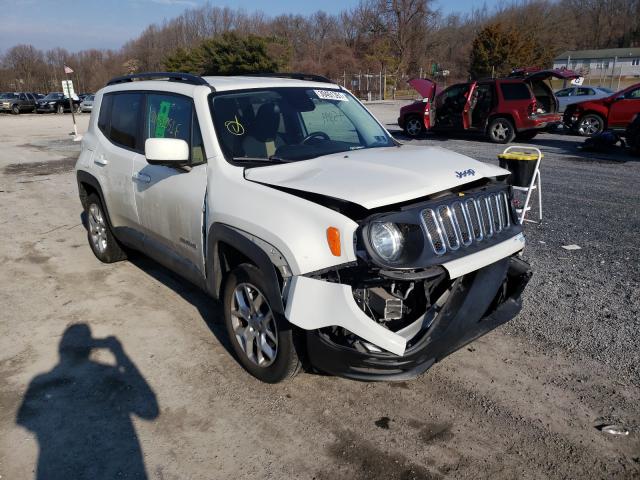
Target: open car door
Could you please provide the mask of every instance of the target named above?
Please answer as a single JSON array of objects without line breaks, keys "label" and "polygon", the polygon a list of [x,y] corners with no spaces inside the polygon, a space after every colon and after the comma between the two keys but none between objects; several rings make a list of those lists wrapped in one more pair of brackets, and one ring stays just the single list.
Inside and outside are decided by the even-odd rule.
[{"label": "open car door", "polygon": [[462,112],[462,125],[465,130],[470,128],[472,124],[472,113],[477,103],[478,95],[477,82],[473,82],[469,85],[469,89],[467,93],[467,99]]},{"label": "open car door", "polygon": [[415,78],[408,81],[408,84],[418,92],[423,98],[423,102],[425,103],[424,110],[424,125],[427,130],[434,126],[436,118],[435,115],[435,107],[434,100],[437,93],[437,86],[435,82],[429,79],[423,78]]}]

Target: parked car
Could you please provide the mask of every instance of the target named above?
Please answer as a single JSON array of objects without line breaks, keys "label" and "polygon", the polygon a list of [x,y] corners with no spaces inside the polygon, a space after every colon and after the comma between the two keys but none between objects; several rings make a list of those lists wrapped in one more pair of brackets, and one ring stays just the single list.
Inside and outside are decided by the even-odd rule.
[{"label": "parked car", "polygon": [[521,295],[531,273],[520,255],[526,239],[513,211],[507,170],[440,148],[399,144],[352,94],[323,77],[299,74],[235,77],[202,77],[179,73],[135,74],[114,79],[95,95],[96,116],[92,114],[76,166],[80,198],[87,220],[89,246],[97,258],[105,263],[126,259],[125,246],[142,251],[220,300],[231,346],[244,369],[265,382],[277,382],[297,373],[302,356],[322,371],[358,379],[404,379],[414,377],[459,348],[514,317],[521,308]]},{"label": "parked car", "polygon": [[[60,92],[53,92],[55,93],[50,93],[43,99],[37,102],[37,107],[36,109],[37,113],[56,113],[61,114],[65,112],[70,112],[71,108],[69,98]],[[79,111],[80,105],[79,99],[71,99],[74,111]]]},{"label": "parked car", "polygon": [[637,113],[640,113],[640,82],[602,99],[576,103],[567,107],[563,119],[565,126],[583,136],[591,136],[599,133],[606,129],[623,132]]},{"label": "parked car", "polygon": [[631,149],[636,155],[640,155],[640,112],[634,118],[627,128],[625,134],[626,140],[628,145]]},{"label": "parked car", "polygon": [[555,94],[559,102],[559,112],[564,112],[568,105],[589,100],[595,100],[607,97],[614,93],[612,90],[602,87],[580,86],[571,86],[557,91]]},{"label": "parked car", "polygon": [[95,96],[91,94],[90,95],[86,95],[82,100],[80,104],[80,111],[83,112],[91,112],[93,107],[93,104]]},{"label": "parked car", "polygon": [[576,78],[577,74],[567,70],[526,71],[521,69],[508,78],[481,80],[453,85],[436,95],[436,84],[428,79],[413,79],[408,83],[423,96],[423,101],[401,107],[398,123],[408,136],[416,137],[427,130],[446,132],[458,132],[465,131],[483,134],[493,143],[510,143],[516,136],[524,140],[532,139],[540,131],[561,123],[562,117],[558,112],[559,103],[550,86],[546,81],[552,77],[567,79]]},{"label": "parked car", "polygon": [[14,114],[18,114],[22,112],[34,112],[36,107],[36,99],[31,93],[23,92],[18,92],[16,93],[5,93],[0,96],[0,111],[9,111]]}]

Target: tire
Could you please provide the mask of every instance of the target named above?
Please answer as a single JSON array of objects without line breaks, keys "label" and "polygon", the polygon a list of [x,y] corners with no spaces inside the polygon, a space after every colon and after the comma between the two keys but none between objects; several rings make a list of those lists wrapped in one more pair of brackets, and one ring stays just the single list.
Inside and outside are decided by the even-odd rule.
[{"label": "tire", "polygon": [[577,129],[578,135],[588,137],[601,133],[604,129],[605,122],[603,118],[597,114],[589,113],[584,115],[579,119]]},{"label": "tire", "polygon": [[424,131],[424,125],[419,115],[411,115],[406,119],[404,129],[405,134],[413,138],[419,137]]},{"label": "tire", "polygon": [[515,129],[512,123],[508,118],[502,117],[496,117],[490,121],[487,130],[488,139],[493,143],[504,144],[510,143],[515,137]]},{"label": "tire", "polygon": [[88,241],[92,251],[98,260],[104,263],[112,263],[127,259],[126,254],[114,236],[108,222],[106,213],[100,200],[97,194],[93,193],[87,197],[87,206],[86,210],[87,218],[87,231]]},{"label": "tire", "polygon": [[539,132],[535,130],[531,131],[527,131],[519,133],[516,136],[517,139],[521,141],[529,141],[536,137]]},{"label": "tire", "polygon": [[[301,364],[294,343],[294,332],[292,326],[284,317],[271,309],[266,294],[268,284],[262,272],[256,267],[250,264],[242,264],[231,272],[226,280],[223,299],[225,325],[238,362],[252,375],[265,383],[277,383],[295,376],[300,369]],[[263,343],[264,347],[259,348],[259,343]]]},{"label": "tire", "polygon": [[82,113],[80,105],[78,105],[74,107],[75,111],[75,113]]},{"label": "tire", "polygon": [[63,114],[64,112],[64,106],[61,104],[59,104],[56,109],[56,113],[59,114]]},{"label": "tire", "polygon": [[12,114],[16,115],[20,114],[20,109],[18,105],[13,105],[11,110]]}]

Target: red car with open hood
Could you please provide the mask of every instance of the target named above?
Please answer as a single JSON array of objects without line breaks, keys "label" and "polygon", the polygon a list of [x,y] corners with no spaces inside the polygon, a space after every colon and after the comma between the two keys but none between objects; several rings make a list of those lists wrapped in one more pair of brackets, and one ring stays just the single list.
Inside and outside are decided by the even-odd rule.
[{"label": "red car with open hood", "polygon": [[515,71],[507,78],[481,80],[464,83],[455,84],[438,93],[436,83],[428,79],[412,79],[408,83],[421,94],[424,99],[401,108],[398,123],[408,136],[415,137],[428,130],[436,130],[440,132],[455,132],[466,131],[484,134],[493,143],[509,143],[517,136],[524,140],[531,139],[541,130],[561,123],[563,117],[558,111],[559,103],[548,81],[552,77],[568,80],[579,77],[576,73],[569,70],[550,70],[522,69]]}]

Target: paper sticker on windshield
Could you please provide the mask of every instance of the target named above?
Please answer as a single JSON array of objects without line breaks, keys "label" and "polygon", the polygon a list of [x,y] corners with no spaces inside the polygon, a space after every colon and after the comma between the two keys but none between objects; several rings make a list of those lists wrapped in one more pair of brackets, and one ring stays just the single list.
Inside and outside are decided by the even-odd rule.
[{"label": "paper sticker on windshield", "polygon": [[344,93],[336,91],[326,90],[314,90],[315,93],[319,98],[327,100],[348,101],[348,97]]}]

